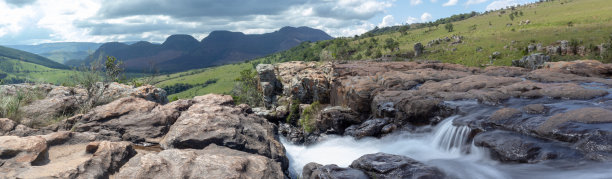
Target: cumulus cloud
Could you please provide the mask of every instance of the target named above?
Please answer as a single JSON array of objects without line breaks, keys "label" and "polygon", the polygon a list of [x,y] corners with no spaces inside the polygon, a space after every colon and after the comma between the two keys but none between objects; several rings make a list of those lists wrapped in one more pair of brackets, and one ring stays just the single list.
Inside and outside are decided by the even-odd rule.
[{"label": "cumulus cloud", "polygon": [[419,22],[419,19],[414,17],[409,16],[406,21],[407,24],[410,24]]},{"label": "cumulus cloud", "polygon": [[396,25],[394,17],[391,15],[385,15],[387,16],[383,17],[382,22],[377,26],[381,27],[384,27]]},{"label": "cumulus cloud", "polygon": [[413,5],[418,5],[423,3],[423,1],[421,0],[410,0],[410,4]]},{"label": "cumulus cloud", "polygon": [[6,0],[6,3],[11,5],[18,6],[22,6],[31,4],[37,1],[35,0]]},{"label": "cumulus cloud", "polygon": [[432,20],[432,15],[429,13],[426,12],[422,14],[420,20],[421,18],[421,22],[427,22],[431,20]]},{"label": "cumulus cloud", "polygon": [[496,0],[489,4],[486,8],[486,10],[495,10],[508,7],[509,6],[516,6],[514,5],[524,4],[530,2],[527,0]]},{"label": "cumulus cloud", "polygon": [[458,0],[449,0],[449,1],[443,4],[443,6],[453,6],[457,4],[458,2]]}]

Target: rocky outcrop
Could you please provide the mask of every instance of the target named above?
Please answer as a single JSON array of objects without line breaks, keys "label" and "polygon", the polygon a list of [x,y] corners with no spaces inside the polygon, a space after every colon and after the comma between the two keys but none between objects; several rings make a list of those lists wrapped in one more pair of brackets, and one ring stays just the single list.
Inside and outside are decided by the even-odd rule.
[{"label": "rocky outcrop", "polygon": [[139,154],[127,162],[115,176],[115,178],[157,178],[161,179],[170,178],[257,178],[262,179],[275,178],[279,179],[286,178],[279,162],[263,156],[235,150],[228,148],[212,144],[201,150],[193,149],[186,149],[182,150],[174,149],[164,150],[158,153],[153,153]]},{"label": "rocky outcrop", "polygon": [[269,64],[259,64],[256,68],[257,73],[259,78],[259,87],[263,94],[263,100],[266,108],[272,108],[276,100],[276,96],[282,93],[282,85],[275,75],[275,70],[273,65]]},{"label": "rocky outcrop", "polygon": [[550,56],[549,56],[539,53],[535,54],[534,54],[526,56],[519,60],[513,60],[512,62],[512,66],[521,67],[528,69],[533,70],[540,68],[547,62],[550,62]]},{"label": "rocky outcrop", "polygon": [[47,149],[47,143],[45,139],[39,136],[20,137],[16,136],[0,136],[0,162],[4,165],[9,165],[6,163],[21,163],[30,164],[39,161],[43,160],[44,154]]},{"label": "rocky outcrop", "polygon": [[272,159],[282,164],[283,169],[288,168],[288,160],[285,154],[285,150],[281,143],[276,139],[276,126],[270,123],[265,119],[248,112],[250,108],[244,105],[234,106],[232,97],[228,95],[217,95],[211,94],[193,98],[194,104],[188,110],[184,111],[181,115],[171,127],[160,143],[163,149],[201,149],[205,148],[209,145],[213,144],[264,156]]},{"label": "rocky outcrop", "polygon": [[579,61],[563,62],[551,62],[544,64],[544,68],[549,71],[561,73],[571,74],[575,74],[580,76],[593,77],[608,78],[612,77],[612,64],[604,64],[598,61],[592,60],[577,60]]},{"label": "rocky outcrop", "polygon": [[97,146],[95,151],[90,159],[81,164],[75,169],[69,170],[60,174],[60,178],[103,178],[108,177],[118,171],[130,158],[136,154],[136,152],[133,148],[131,143],[127,142],[113,142],[103,141],[95,144]]},{"label": "rocky outcrop", "polygon": [[444,178],[445,174],[435,167],[428,166],[413,159],[404,156],[381,153],[374,154],[367,154],[354,161],[350,166],[352,168],[358,169],[363,171],[372,178],[410,178],[414,179],[421,178]]},{"label": "rocky outcrop", "polygon": [[416,43],[413,48],[414,48],[415,53],[415,57],[417,57],[421,56],[424,52],[424,46],[420,43]]}]

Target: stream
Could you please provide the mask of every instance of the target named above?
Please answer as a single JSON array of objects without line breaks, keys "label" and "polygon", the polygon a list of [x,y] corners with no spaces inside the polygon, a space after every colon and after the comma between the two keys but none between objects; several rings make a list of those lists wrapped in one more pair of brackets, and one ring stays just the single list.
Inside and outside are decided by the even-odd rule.
[{"label": "stream", "polygon": [[[459,126],[453,125],[453,121],[482,120],[498,109],[505,107],[519,107],[527,105],[540,103],[550,108],[551,115],[573,109],[588,107],[612,107],[612,89],[606,88],[611,94],[606,96],[590,100],[560,100],[543,98],[539,99],[522,99],[514,98],[507,101],[503,104],[494,106],[481,104],[476,101],[448,101],[447,104],[458,107],[461,112],[445,119],[436,126],[423,126],[421,131],[429,131],[416,133],[405,131],[396,132],[381,138],[370,137],[358,139],[348,136],[329,136],[323,141],[313,145],[307,146],[291,144],[281,137],[281,141],[287,150],[287,155],[290,161],[290,173],[293,178],[301,177],[302,169],[307,163],[314,162],[325,165],[330,164],[335,164],[341,167],[347,167],[355,160],[363,155],[380,152],[407,156],[431,166],[438,167],[451,178],[473,179],[536,178],[540,179],[555,178],[564,178],[595,179],[612,178],[612,162],[573,161],[553,160],[533,164],[519,163],[503,163],[493,160],[490,156],[488,149],[477,147],[469,141],[471,129],[466,126]],[[592,88],[601,88],[599,84],[582,84]]]}]

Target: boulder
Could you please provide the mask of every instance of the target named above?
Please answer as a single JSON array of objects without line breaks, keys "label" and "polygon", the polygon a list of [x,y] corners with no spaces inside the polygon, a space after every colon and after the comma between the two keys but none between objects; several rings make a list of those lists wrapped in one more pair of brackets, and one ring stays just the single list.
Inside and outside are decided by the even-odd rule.
[{"label": "boulder", "polygon": [[410,178],[414,179],[421,178],[419,179],[430,178],[432,179],[437,178],[444,178],[445,174],[435,167],[429,166],[405,156],[382,153],[377,153],[375,154],[367,154],[352,162],[350,166],[351,168],[358,169],[363,171],[372,178]]},{"label": "boulder", "polygon": [[321,110],[320,114],[318,118],[316,118],[315,125],[315,130],[323,133],[332,134],[343,134],[346,128],[354,124],[358,124],[363,122],[357,113],[349,108],[345,108],[340,106],[334,106],[332,107],[327,107]]},{"label": "boulder", "polygon": [[286,178],[281,167],[280,163],[266,157],[211,144],[202,150],[190,149],[172,149],[164,150],[158,153],[147,153],[139,154],[131,159],[125,164],[115,176],[115,178],[157,178],[161,179],[172,178],[250,178],[259,179],[277,178],[279,179]]},{"label": "boulder", "polygon": [[228,95],[220,95],[210,94],[193,98],[195,102],[188,110],[181,113],[180,117],[176,121],[170,128],[168,132],[160,143],[162,148],[167,149],[202,149],[207,147],[208,145],[213,144],[264,156],[272,159],[281,163],[284,170],[288,167],[288,160],[285,154],[285,150],[281,143],[276,140],[276,126],[270,123],[265,119],[257,116],[251,113],[246,113],[251,109],[246,106],[234,106],[232,97]]},{"label": "boulder", "polygon": [[572,160],[583,158],[582,153],[567,146],[560,144],[532,137],[511,132],[495,130],[477,134],[474,138],[474,145],[489,148],[492,152],[493,157],[501,161],[506,162],[535,163],[547,160],[561,159]]},{"label": "boulder", "polygon": [[14,163],[27,164],[34,163],[37,161],[43,160],[45,153],[47,149],[47,141],[43,138],[39,136],[20,137],[16,136],[0,136],[0,163]]},{"label": "boulder", "polygon": [[277,75],[282,83],[283,91],[283,95],[294,99],[298,99],[301,103],[308,104],[317,101],[321,103],[329,103],[330,87],[330,74],[332,69],[331,64],[326,64],[320,65],[314,62],[288,62],[286,63],[281,63],[276,65]]},{"label": "boulder", "polygon": [[530,55],[526,56],[519,60],[513,60],[512,62],[512,66],[520,67],[528,69],[533,70],[543,67],[546,62],[550,62],[550,56],[540,53]]},{"label": "boulder", "polygon": [[256,68],[257,73],[259,78],[259,87],[263,94],[263,98],[264,102],[266,108],[272,108],[276,100],[276,96],[282,93],[282,86],[281,82],[277,79],[274,66],[270,64],[259,64]]},{"label": "boulder", "polygon": [[424,52],[424,46],[420,43],[416,43],[413,48],[414,48],[415,53],[415,57],[417,57],[421,56]]},{"label": "boulder", "polygon": [[190,100],[180,100],[164,105],[146,100],[142,98],[130,97],[126,97],[114,101],[108,104],[94,108],[94,109],[86,114],[75,116],[66,120],[64,125],[62,126],[63,130],[72,130],[78,132],[96,132],[105,135],[120,138],[120,139],[135,142],[149,142],[158,143],[161,139],[168,131],[171,126],[181,114],[181,112],[187,110],[194,102]]},{"label": "boulder", "polygon": [[[349,126],[351,127],[346,128],[344,135],[347,135],[352,136],[356,138],[360,138],[372,136],[373,136],[377,137],[387,133],[385,133],[383,133],[383,128],[385,128],[385,126],[391,126],[390,120],[385,118],[378,118],[374,119],[371,119],[366,121],[361,124],[355,125]],[[392,131],[385,131],[388,133]]]},{"label": "boulder", "polygon": [[306,179],[369,179],[369,177],[362,171],[356,169],[350,168],[343,168],[338,166],[334,164],[324,166],[316,163],[309,163],[304,166],[301,178]]},{"label": "boulder", "polygon": [[565,113],[560,113],[552,116],[545,121],[538,129],[538,133],[545,134],[561,133],[564,131],[560,131],[559,128],[562,124],[569,122],[577,122],[587,124],[612,123],[612,110],[605,109],[601,108],[579,108],[581,109],[572,110]]},{"label": "boulder", "polygon": [[522,109],[522,111],[528,114],[543,114],[547,112],[547,107],[542,104],[531,104],[524,106]]},{"label": "boulder", "polygon": [[522,115],[521,111],[518,110],[514,108],[502,108],[502,109],[495,111],[489,118],[489,120],[496,121],[507,120],[519,117]]},{"label": "boulder", "polygon": [[7,118],[0,118],[0,135],[4,135],[12,131],[18,125],[15,122]]}]

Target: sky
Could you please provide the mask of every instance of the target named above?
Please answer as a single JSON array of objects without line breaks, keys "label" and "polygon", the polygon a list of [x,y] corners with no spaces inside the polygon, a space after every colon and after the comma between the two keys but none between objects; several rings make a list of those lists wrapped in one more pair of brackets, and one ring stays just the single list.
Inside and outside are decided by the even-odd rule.
[{"label": "sky", "polygon": [[76,0],[0,0],[0,45],[24,45],[57,42],[100,42],[123,41],[148,41],[161,43],[171,34],[189,34],[200,40],[215,30],[239,31],[248,34],[258,34],[272,32],[286,26],[305,26],[320,29],[335,37],[359,35],[377,26],[381,27],[431,21],[456,14],[474,11],[481,12],[502,8],[508,6],[533,2],[537,0]]}]

